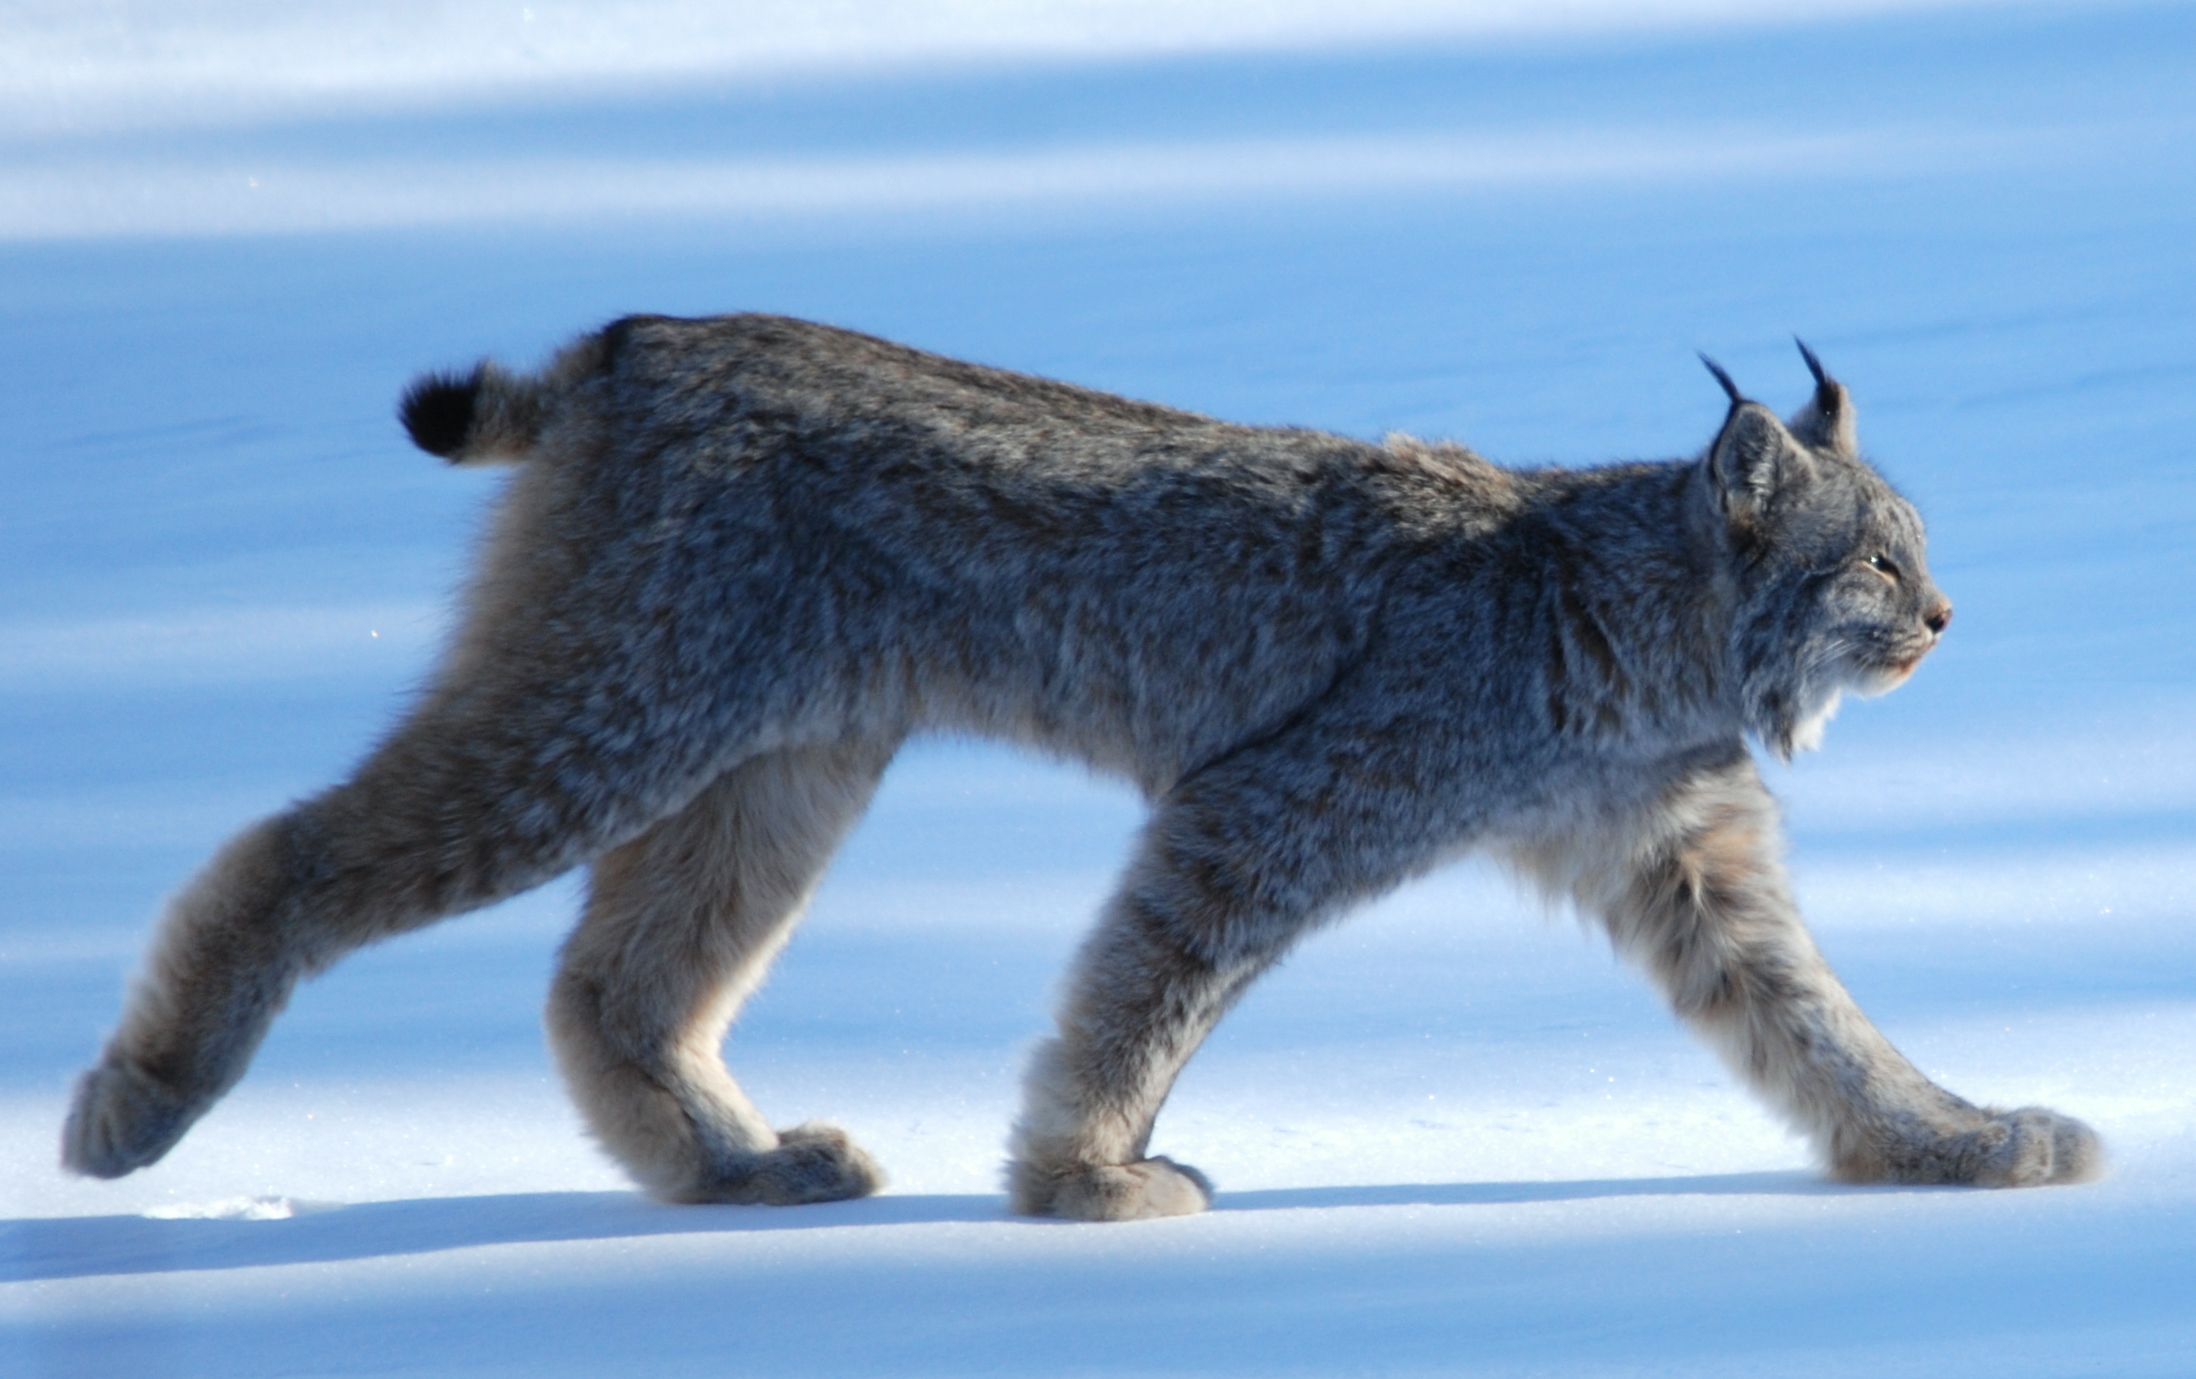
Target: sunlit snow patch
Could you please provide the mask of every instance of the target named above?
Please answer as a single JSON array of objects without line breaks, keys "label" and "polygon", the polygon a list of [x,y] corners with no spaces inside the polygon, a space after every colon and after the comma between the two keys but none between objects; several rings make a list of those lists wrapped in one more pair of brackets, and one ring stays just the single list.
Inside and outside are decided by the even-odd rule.
[{"label": "sunlit snow patch", "polygon": [[148,1208],[141,1214],[147,1218],[169,1220],[238,1220],[265,1221],[290,1219],[296,1216],[339,1209],[343,1204],[294,1199],[284,1196],[262,1195],[230,1198],[201,1203],[179,1203]]}]

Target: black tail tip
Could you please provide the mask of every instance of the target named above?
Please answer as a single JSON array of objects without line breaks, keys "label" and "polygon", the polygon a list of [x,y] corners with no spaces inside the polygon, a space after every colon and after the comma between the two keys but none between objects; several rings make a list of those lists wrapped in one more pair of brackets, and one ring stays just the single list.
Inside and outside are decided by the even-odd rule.
[{"label": "black tail tip", "polygon": [[426,452],[449,459],[463,448],[471,429],[476,397],[482,382],[482,369],[476,368],[468,374],[429,373],[414,381],[403,395],[398,409],[400,418],[412,441]]}]

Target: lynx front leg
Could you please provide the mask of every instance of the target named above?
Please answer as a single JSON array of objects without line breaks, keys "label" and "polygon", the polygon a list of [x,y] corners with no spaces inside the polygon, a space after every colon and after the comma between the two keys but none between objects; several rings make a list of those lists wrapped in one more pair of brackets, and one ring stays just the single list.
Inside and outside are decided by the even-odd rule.
[{"label": "lynx front leg", "polygon": [[1814,1140],[1833,1174],[1847,1181],[2022,1186],[2082,1181],[2100,1173],[2104,1157],[2096,1134],[2080,1122],[2043,1108],[1981,1109],[1930,1082],[1871,1024],[1824,962],[1800,920],[1778,858],[1776,809],[1748,761],[1697,783],[1665,806],[1673,828],[1662,845],[1577,881],[1580,900],[1604,916],[1619,947],[1642,962],[1676,1007],[1768,1101]]},{"label": "lynx front leg", "polygon": [[880,1188],[884,1177],[865,1152],[834,1127],[811,1123],[778,1133],[759,1114],[723,1066],[719,1049],[730,1023],[789,935],[832,852],[861,813],[892,754],[892,746],[858,744],[784,751],[750,761],[721,778],[683,812],[595,863],[587,915],[564,949],[546,1018],[550,1039],[569,1087],[598,1139],[648,1192],[670,1201],[790,1204],[860,1197]]},{"label": "lynx front leg", "polygon": [[1216,963],[1170,935],[1168,920],[1145,898],[1132,893],[1119,896],[1083,951],[1059,1016],[1060,1033],[1037,1050],[1025,1079],[1024,1109],[1014,1134],[1010,1187],[1012,1210],[1029,1215],[1056,1215],[1088,1220],[1128,1220],[1202,1212],[1210,1203],[1210,1185],[1198,1171],[1146,1153],[1155,1118],[1180,1069],[1245,985],[1271,960]]},{"label": "lynx front leg", "polygon": [[1139,896],[1120,896],[1086,945],[1061,1010],[1061,1032],[1037,1049],[1025,1079],[1009,1185],[1012,1208],[1031,1217],[1074,1217],[1088,1221],[1135,1221],[1149,1217],[1180,1217],[1209,1207],[1213,1189],[1200,1172],[1165,1157],[1147,1157],[1153,1123],[1178,1073],[1263,963],[1218,965],[1167,935],[1168,924]]},{"label": "lynx front leg", "polygon": [[1154,1121],[1179,1072],[1228,1007],[1315,922],[1403,876],[1422,851],[1409,840],[1408,815],[1390,810],[1372,789],[1335,783],[1356,750],[1381,751],[1374,733],[1362,741],[1330,726],[1275,741],[1181,787],[1150,824],[1125,883],[1080,954],[1059,1010],[1059,1034],[1038,1049],[1025,1081],[1023,1113],[1015,1129],[1010,1177],[1011,1205],[1017,1213],[1122,1221],[1194,1213],[1209,1205],[1210,1186],[1199,1172],[1147,1153]]}]

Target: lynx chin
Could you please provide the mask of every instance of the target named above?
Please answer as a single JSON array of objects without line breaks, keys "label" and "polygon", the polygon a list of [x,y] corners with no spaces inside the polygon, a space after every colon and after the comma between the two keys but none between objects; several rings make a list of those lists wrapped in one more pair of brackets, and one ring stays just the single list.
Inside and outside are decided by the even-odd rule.
[{"label": "lynx chin", "polygon": [[1460,445],[1252,428],[952,360],[817,324],[750,314],[705,320],[631,317],[578,340],[532,377],[484,364],[414,384],[401,413],[416,443],[459,464],[514,463],[454,640],[413,710],[347,781],[241,832],[170,902],[116,1031],[77,1089],[61,1142],[67,1168],[109,1178],[157,1161],[236,1082],[298,981],[360,947],[590,866],[590,896],[554,979],[545,1021],[559,1066],[595,1135],[646,1190],[669,1201],[798,1204],[872,1193],[883,1175],[844,1131],[818,1122],[775,1130],[728,1075],[719,1047],[895,753],[913,734],[984,734],[1132,781],[1152,816],[1063,988],[1056,1034],[1035,1050],[1011,1143],[1010,1200],[1018,1212],[1111,1221],[1200,1211],[1212,1190],[1199,1172],[1149,1152],[1155,1117],[1182,1067],[1230,1004],[1306,932],[1467,850],[1488,852],[1597,922],[1742,1078],[1847,1181],[2014,1186],[2082,1181],[2103,1166],[2095,1133],[2052,1110],[1980,1108],[1929,1082],[1861,1014],[1804,929],[1779,859],[1779,819],[1745,739],[1781,756],[1816,743],[1842,692],[1879,693],[1901,684],[1946,631],[1952,608],[1928,575],[1920,518],[1858,455],[1850,397],[1813,359],[1813,397],[1789,422],[1738,393],[1698,458],[1582,469],[1502,469]]}]

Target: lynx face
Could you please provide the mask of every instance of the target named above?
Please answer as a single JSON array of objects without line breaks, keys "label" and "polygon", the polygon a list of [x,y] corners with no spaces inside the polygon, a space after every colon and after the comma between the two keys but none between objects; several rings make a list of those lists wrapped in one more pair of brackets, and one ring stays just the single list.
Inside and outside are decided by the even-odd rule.
[{"label": "lynx face", "polygon": [[1753,731],[1779,756],[1814,748],[1847,689],[1871,697],[1902,685],[1949,625],[1952,609],[1927,570],[1923,524],[1913,507],[1858,456],[1851,404],[1842,385],[1822,378],[1815,398],[1788,426],[1757,404],[1738,399],[1708,458],[1709,477],[1718,487],[1737,558],[1741,617],[1737,620],[1734,653]]}]

